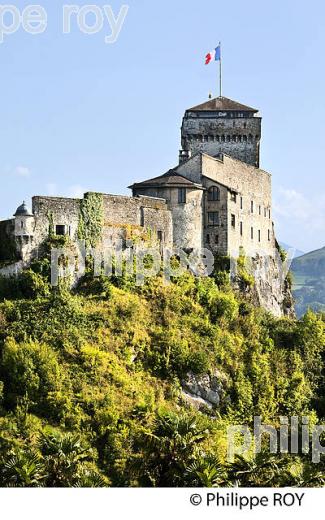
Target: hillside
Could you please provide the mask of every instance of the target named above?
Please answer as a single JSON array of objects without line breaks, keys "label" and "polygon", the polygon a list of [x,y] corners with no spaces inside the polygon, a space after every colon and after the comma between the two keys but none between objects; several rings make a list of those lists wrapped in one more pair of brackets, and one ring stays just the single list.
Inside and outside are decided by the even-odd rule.
[{"label": "hillside", "polygon": [[325,311],[325,246],[324,248],[308,253],[293,260],[291,268],[294,282],[293,291],[294,297],[296,301],[296,311],[299,317],[300,316],[305,313],[308,308],[310,308],[316,311]]},{"label": "hillside", "polygon": [[50,487],[95,486],[211,486],[323,485],[320,465],[311,464],[309,457],[271,455],[265,450],[254,460],[251,453],[228,463],[226,430],[230,424],[252,424],[254,416],[261,415],[265,423],[279,425],[279,416],[308,416],[313,422],[324,417],[325,406],[322,379],[325,341],[323,320],[310,312],[301,320],[275,319],[230,288],[223,273],[217,273],[211,278],[196,278],[187,273],[168,286],[163,286],[160,277],[148,280],[143,287],[136,287],[130,277],[93,279],[88,274],[73,295],[64,286],[53,292],[47,283],[47,262],[37,262],[17,279],[0,279],[0,469],[0,486],[46,486]]}]

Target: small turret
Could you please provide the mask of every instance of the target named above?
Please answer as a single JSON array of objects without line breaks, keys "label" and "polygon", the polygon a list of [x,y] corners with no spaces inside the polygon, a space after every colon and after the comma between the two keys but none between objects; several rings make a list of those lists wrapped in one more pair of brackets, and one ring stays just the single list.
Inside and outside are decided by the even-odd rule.
[{"label": "small turret", "polygon": [[33,236],[34,232],[34,216],[30,209],[29,209],[24,201],[17,209],[14,215],[15,219],[15,237],[26,237]]},{"label": "small turret", "polygon": [[23,261],[28,261],[30,258],[33,246],[33,242],[35,222],[35,218],[33,214],[24,201],[17,209],[14,215],[15,219],[15,236],[17,245],[17,249]]}]

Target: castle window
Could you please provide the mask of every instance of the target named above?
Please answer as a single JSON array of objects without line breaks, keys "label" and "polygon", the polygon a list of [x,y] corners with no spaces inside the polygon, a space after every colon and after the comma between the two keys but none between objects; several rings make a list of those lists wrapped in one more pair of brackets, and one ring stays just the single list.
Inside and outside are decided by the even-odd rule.
[{"label": "castle window", "polygon": [[204,141],[207,142],[208,142],[209,136],[207,135],[204,136]]},{"label": "castle window", "polygon": [[236,135],[233,135],[232,137],[232,141],[235,142],[236,142]]},{"label": "castle window", "polygon": [[178,191],[178,203],[186,203],[186,188],[179,188]]},{"label": "castle window", "polygon": [[227,135],[227,142],[230,142],[231,139],[230,135]]},{"label": "castle window", "polygon": [[243,197],[240,197],[240,209],[243,209]]},{"label": "castle window", "polygon": [[251,201],[251,213],[254,213],[254,203],[255,202]]},{"label": "castle window", "polygon": [[236,204],[237,200],[237,194],[235,192],[231,192],[231,201],[235,202]]},{"label": "castle window", "polygon": [[254,239],[254,230],[252,226],[251,229],[251,239]]},{"label": "castle window", "polygon": [[213,186],[209,188],[208,193],[208,201],[219,201],[220,199],[220,190],[218,187],[214,186]]},{"label": "castle window", "polygon": [[59,236],[63,236],[66,235],[66,226],[64,225],[56,225],[56,230],[55,234]]},{"label": "castle window", "polygon": [[242,136],[238,136],[238,140],[241,144],[242,140]]},{"label": "castle window", "polygon": [[259,215],[261,215],[261,206],[259,204]]},{"label": "castle window", "polygon": [[21,222],[21,229],[25,228],[24,227],[24,224],[22,220]]},{"label": "castle window", "polygon": [[245,122],[243,126],[245,130],[247,127],[247,123]]},{"label": "castle window", "polygon": [[243,141],[246,142],[247,142],[247,137],[245,134],[243,137]]},{"label": "castle window", "polygon": [[220,142],[220,137],[218,134],[216,137],[216,141],[219,142]]},{"label": "castle window", "polygon": [[159,242],[162,242],[163,240],[163,232],[160,230],[158,230],[157,233],[157,238]]},{"label": "castle window", "polygon": [[258,241],[261,242],[261,232],[262,231],[258,230]]},{"label": "castle window", "polygon": [[270,230],[268,230],[268,241],[270,241],[271,237]]},{"label": "castle window", "polygon": [[208,225],[211,226],[218,226],[219,224],[219,212],[208,212]]},{"label": "castle window", "polygon": [[225,135],[222,135],[221,137],[221,141],[224,142],[225,142]]},{"label": "castle window", "polygon": [[231,225],[234,229],[236,225],[236,218],[234,214],[231,214]]},{"label": "castle window", "polygon": [[269,208],[269,219],[271,219],[271,210]]},{"label": "castle window", "polygon": [[240,235],[243,236],[243,222],[240,222]]},{"label": "castle window", "polygon": [[217,246],[219,243],[219,235],[216,235],[215,238],[215,242]]},{"label": "castle window", "polygon": [[206,237],[206,241],[209,245],[210,243],[210,236],[208,233]]}]

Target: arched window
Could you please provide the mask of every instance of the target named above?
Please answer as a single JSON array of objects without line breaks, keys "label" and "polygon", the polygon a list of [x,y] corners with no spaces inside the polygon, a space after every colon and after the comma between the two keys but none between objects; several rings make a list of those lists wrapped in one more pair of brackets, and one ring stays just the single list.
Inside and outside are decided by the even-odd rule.
[{"label": "arched window", "polygon": [[209,188],[208,193],[208,201],[219,201],[220,199],[220,190],[218,187],[214,186],[213,186]]}]

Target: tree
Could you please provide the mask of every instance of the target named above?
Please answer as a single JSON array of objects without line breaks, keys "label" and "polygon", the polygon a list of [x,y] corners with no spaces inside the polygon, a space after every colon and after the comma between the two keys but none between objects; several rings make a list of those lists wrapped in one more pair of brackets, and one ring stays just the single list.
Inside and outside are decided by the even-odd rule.
[{"label": "tree", "polygon": [[140,462],[140,466],[133,463],[133,469],[135,469],[142,485],[152,485],[158,487],[182,486],[185,468],[189,466],[194,461],[197,448],[208,436],[209,430],[204,422],[200,423],[198,416],[183,414],[178,414],[171,412],[165,413],[158,413],[156,417],[152,428],[139,442],[141,450],[133,462]]}]

